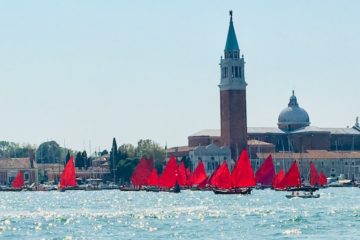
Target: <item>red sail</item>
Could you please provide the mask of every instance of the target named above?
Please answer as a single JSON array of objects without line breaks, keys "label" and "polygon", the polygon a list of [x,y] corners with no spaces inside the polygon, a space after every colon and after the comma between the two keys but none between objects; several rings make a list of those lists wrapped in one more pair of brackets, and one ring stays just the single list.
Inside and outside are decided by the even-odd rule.
[{"label": "red sail", "polygon": [[[200,161],[197,166],[191,177],[191,179],[189,181],[189,185],[191,186],[195,185],[197,186],[204,182],[207,178],[207,177],[204,165],[202,161]],[[206,185],[206,182],[205,183]]]},{"label": "red sail", "polygon": [[12,187],[15,188],[22,188],[24,185],[24,180],[23,173],[20,171],[19,170],[15,178],[12,183]]},{"label": "red sail", "polygon": [[178,170],[178,183],[180,187],[182,187],[186,185],[187,180],[186,175],[186,171],[184,163],[185,162],[181,162],[179,167]]},{"label": "red sail", "polygon": [[301,185],[301,179],[299,170],[296,162],[295,160],[289,170],[280,183],[278,187],[281,189],[285,189],[291,187],[300,187]]},{"label": "red sail", "polygon": [[214,171],[211,175],[208,180],[208,184],[211,186],[213,186],[212,182],[213,180],[212,181],[213,177],[214,176],[218,173],[217,172],[219,169],[221,165],[218,165]]},{"label": "red sail", "polygon": [[246,149],[244,149],[241,154],[235,166],[231,175],[232,185],[233,188],[246,187],[254,187],[256,184],[255,177],[254,179],[254,174],[250,161],[248,154]]},{"label": "red sail", "polygon": [[131,181],[134,186],[143,186],[147,184],[147,179],[150,174],[151,174],[153,167],[153,160],[147,160],[144,158],[142,158],[139,163],[136,167],[131,177]]},{"label": "red sail", "polygon": [[166,166],[162,174],[159,179],[159,186],[165,188],[171,188],[175,186],[177,179],[178,171],[178,167],[176,162],[176,158],[173,156],[172,155]]},{"label": "red sail", "polygon": [[227,164],[225,160],[213,176],[211,181],[211,185],[222,189],[230,189],[231,187],[231,175]]},{"label": "red sail", "polygon": [[264,186],[271,186],[272,183],[275,176],[275,170],[273,162],[272,157],[273,156],[269,155],[260,167],[256,173],[255,177],[256,181],[256,183],[258,183]]},{"label": "red sail", "polygon": [[281,169],[276,175],[274,178],[273,182],[272,183],[272,187],[275,189],[279,189],[279,185],[283,179],[285,175],[285,173],[284,169]]},{"label": "red sail", "polygon": [[324,175],[323,171],[320,172],[319,181],[319,185],[321,186],[325,186],[327,183],[327,178],[325,174]]},{"label": "red sail", "polygon": [[150,175],[148,176],[147,181],[147,185],[150,186],[158,186],[159,184],[159,180],[156,168],[153,168],[153,169]]},{"label": "red sail", "polygon": [[60,188],[63,189],[67,187],[73,187],[77,185],[76,180],[76,176],[74,164],[74,158],[75,157],[71,156],[62,173],[60,179]]},{"label": "red sail", "polygon": [[319,180],[319,175],[315,166],[311,161],[310,166],[310,176],[309,181],[311,186],[313,186],[320,185]]},{"label": "red sail", "polygon": [[197,185],[198,190],[199,189],[203,189],[206,188],[207,182],[208,184],[208,178],[206,178],[201,182]]}]

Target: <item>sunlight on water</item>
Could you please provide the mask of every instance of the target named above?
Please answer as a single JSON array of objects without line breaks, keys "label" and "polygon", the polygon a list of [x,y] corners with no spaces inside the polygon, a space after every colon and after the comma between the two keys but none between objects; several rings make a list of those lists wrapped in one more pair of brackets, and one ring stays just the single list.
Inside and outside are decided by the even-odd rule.
[{"label": "sunlight on water", "polygon": [[358,204],[360,197],[358,188],[320,189],[321,198],[317,199],[285,199],[286,193],[267,190],[254,190],[250,196],[232,195],[216,195],[211,192],[202,192],[184,191],[179,194],[166,193],[122,192],[117,190],[107,191],[68,191],[63,193],[59,192],[1,192],[0,205],[0,238],[17,239],[95,239],[104,238],[127,239],[273,239],[336,239],[340,237],[344,239],[352,239],[360,234],[360,208]]}]

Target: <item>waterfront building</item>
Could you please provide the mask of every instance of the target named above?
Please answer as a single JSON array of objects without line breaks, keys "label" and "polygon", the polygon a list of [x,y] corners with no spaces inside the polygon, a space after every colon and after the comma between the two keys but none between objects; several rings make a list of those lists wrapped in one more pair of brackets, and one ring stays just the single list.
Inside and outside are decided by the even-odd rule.
[{"label": "waterfront building", "polygon": [[37,169],[35,165],[34,167],[34,160],[28,157],[26,158],[9,158],[1,159],[0,162],[0,184],[3,185],[10,185],[16,176],[18,172],[18,171],[22,171],[24,175],[24,181],[30,184],[34,182],[35,182],[36,178]]},{"label": "waterfront building", "polygon": [[210,144],[207,146],[199,146],[195,148],[189,152],[189,156],[191,163],[192,167],[190,168],[195,169],[200,161],[203,161],[207,175],[209,176],[223,161],[227,162],[228,166],[231,166],[232,163],[231,158],[231,152],[229,147],[225,146],[220,147],[214,144]]}]

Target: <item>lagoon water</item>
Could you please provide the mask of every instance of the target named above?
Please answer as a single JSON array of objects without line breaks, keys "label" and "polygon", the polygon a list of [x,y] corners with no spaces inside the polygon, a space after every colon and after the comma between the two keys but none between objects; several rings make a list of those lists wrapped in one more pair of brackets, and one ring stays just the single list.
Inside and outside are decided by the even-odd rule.
[{"label": "lagoon water", "polygon": [[0,192],[0,239],[218,239],[360,239],[360,188],[330,188],[320,190],[321,197],[317,199],[288,199],[284,196],[288,193],[269,190],[254,190],[251,195],[244,196],[238,195],[216,195],[212,192],[196,192],[188,190],[183,191],[179,194],[168,193],[124,192],[117,190],[106,191],[28,192]]}]

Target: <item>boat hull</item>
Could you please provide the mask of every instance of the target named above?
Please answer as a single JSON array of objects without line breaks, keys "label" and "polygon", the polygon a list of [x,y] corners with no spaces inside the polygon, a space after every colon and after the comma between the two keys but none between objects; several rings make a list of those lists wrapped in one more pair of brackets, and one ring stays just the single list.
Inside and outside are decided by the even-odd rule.
[{"label": "boat hull", "polygon": [[120,190],[123,191],[140,191],[140,188],[136,188],[126,187],[120,187]]},{"label": "boat hull", "polygon": [[236,189],[213,189],[213,192],[216,194],[226,194],[224,195],[230,194],[228,195],[233,194],[239,194],[246,195],[251,194],[252,188],[238,188]]},{"label": "boat hull", "polygon": [[293,198],[319,198],[320,196],[320,194],[308,195],[310,194],[307,194],[303,195],[286,195],[286,198],[290,199]]}]

